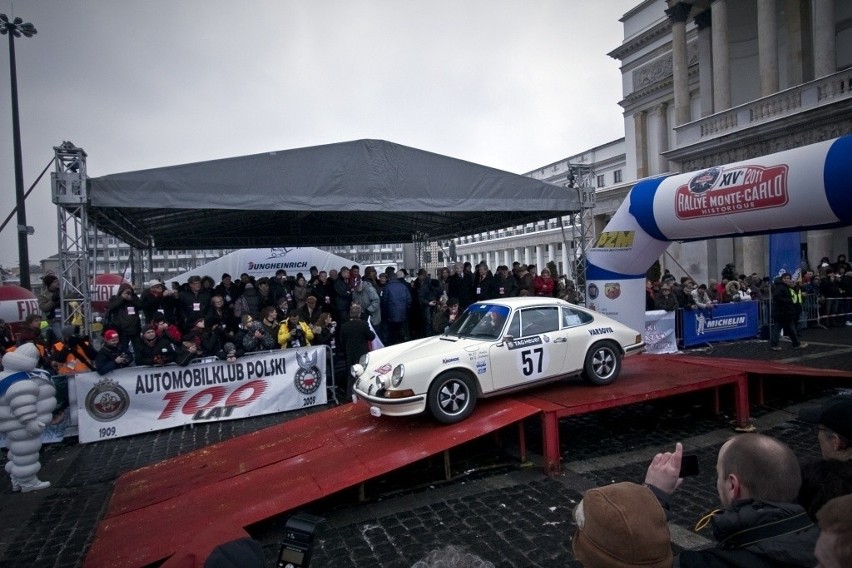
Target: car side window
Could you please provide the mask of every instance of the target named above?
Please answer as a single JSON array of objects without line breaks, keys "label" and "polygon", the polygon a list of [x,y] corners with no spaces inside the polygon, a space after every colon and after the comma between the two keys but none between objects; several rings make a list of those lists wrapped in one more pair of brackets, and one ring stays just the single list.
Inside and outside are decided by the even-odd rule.
[{"label": "car side window", "polygon": [[509,327],[507,331],[507,335],[516,338],[521,336],[520,312],[516,311],[512,319]]},{"label": "car side window", "polygon": [[562,327],[565,328],[573,327],[588,323],[593,321],[593,317],[585,312],[571,308],[563,307],[562,310]]},{"label": "car side window", "polygon": [[555,307],[547,307],[543,308],[531,308],[523,310],[521,320],[522,336],[527,336],[550,332],[558,330],[560,322],[559,317],[559,308]]}]

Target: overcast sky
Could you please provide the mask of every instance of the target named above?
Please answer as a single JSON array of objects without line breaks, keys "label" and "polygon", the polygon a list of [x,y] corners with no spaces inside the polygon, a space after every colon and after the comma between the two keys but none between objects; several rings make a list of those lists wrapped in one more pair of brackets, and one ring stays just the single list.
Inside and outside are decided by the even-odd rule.
[{"label": "overcast sky", "polygon": [[[639,0],[239,0],[0,0],[0,12],[35,24],[38,35],[16,40],[16,47],[25,190],[54,156],[52,147],[67,139],[87,151],[89,176],[366,138],[382,139],[521,174],[623,136],[619,63],[606,55],[624,39],[620,17]],[[0,221],[15,207],[8,38],[0,38]],[[29,241],[32,263],[57,252],[56,210],[51,201],[48,175],[27,199],[27,220],[37,233]],[[0,265],[18,265],[15,219],[0,233]]]}]

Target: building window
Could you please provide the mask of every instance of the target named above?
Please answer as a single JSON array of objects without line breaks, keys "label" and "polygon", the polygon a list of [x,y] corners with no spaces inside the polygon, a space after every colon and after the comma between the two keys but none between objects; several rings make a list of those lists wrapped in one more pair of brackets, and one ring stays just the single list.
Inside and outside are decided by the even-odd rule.
[{"label": "building window", "polygon": [[444,255],[442,251],[438,251],[438,263],[443,263],[444,261]]},{"label": "building window", "polygon": [[596,182],[596,186],[597,188],[601,188],[605,186],[605,176],[603,175],[597,175]]},{"label": "building window", "polygon": [[425,251],[423,252],[424,262],[427,264],[432,262],[431,257],[432,259],[431,251]]},{"label": "building window", "polygon": [[614,178],[614,183],[620,183],[623,181],[622,176],[622,170],[618,169],[620,170],[616,170],[613,172]]}]

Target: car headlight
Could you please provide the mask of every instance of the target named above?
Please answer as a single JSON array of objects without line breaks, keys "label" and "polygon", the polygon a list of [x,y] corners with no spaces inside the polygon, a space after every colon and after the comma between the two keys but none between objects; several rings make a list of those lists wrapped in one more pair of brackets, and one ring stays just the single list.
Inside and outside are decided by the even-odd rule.
[{"label": "car headlight", "polygon": [[395,366],[391,379],[391,383],[393,387],[398,387],[402,381],[404,377],[405,373],[405,368],[403,364]]},{"label": "car headlight", "polygon": [[365,353],[365,354],[361,356],[358,362],[358,363],[361,367],[365,369],[368,367],[370,358],[370,354],[369,353]]}]

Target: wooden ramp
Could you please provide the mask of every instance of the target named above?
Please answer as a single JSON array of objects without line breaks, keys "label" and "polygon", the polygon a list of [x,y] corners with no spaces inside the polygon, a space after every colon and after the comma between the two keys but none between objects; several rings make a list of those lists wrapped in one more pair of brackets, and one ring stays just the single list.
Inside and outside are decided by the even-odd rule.
[{"label": "wooden ramp", "polygon": [[475,439],[538,413],[540,409],[509,399],[482,400],[471,417],[458,425],[445,426],[423,417],[379,419],[370,416],[366,405],[348,404],[274,426],[124,474],[117,481],[108,509],[100,524],[83,566],[94,568],[134,568],[165,560],[192,540],[193,535],[211,534],[211,548],[227,539],[244,535],[243,527],[291,511],[319,499]]}]

